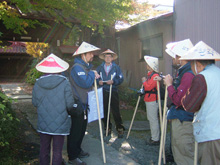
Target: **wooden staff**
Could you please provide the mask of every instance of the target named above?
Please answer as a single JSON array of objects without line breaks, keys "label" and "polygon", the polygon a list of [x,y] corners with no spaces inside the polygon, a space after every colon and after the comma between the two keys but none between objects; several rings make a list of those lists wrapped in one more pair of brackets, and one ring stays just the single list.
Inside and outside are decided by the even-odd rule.
[{"label": "wooden staff", "polygon": [[168,94],[167,89],[167,85],[165,88],[165,97],[164,104],[163,115],[162,128],[160,144],[159,157],[158,161],[158,165],[161,165],[161,161],[162,153],[163,148],[165,148],[165,142],[164,138],[165,132],[166,131],[165,128],[167,120],[166,116],[167,106],[167,96]]},{"label": "wooden staff", "polygon": [[[139,94],[138,98],[135,109],[135,111],[134,111],[131,123],[129,129],[126,139],[128,139],[130,133],[133,123],[136,113],[136,111],[137,111],[140,100],[141,96]],[[143,84],[141,87],[142,90],[143,86]]]},{"label": "wooden staff", "polygon": [[99,123],[100,134],[101,140],[102,150],[103,156],[103,160],[105,164],[106,162],[105,151],[103,138],[102,127],[100,114],[99,103],[98,96],[97,87],[96,78],[94,81],[95,88],[93,89],[95,89],[96,99],[98,113]]},{"label": "wooden staff", "polygon": [[197,165],[198,157],[198,144],[195,140],[195,145],[194,158],[194,165]]},{"label": "wooden staff", "polygon": [[[157,81],[157,88],[158,102],[159,111],[160,123],[161,133],[162,131],[162,112],[161,103],[160,88],[159,81]],[[165,147],[163,147],[163,159],[166,163],[165,156]],[[165,162],[164,164],[166,164]]]},{"label": "wooden staff", "polygon": [[[111,98],[112,90],[112,83],[110,86],[109,97],[108,108],[107,121],[106,134],[107,137],[108,135],[109,124],[110,112]],[[111,81],[113,79],[113,75],[111,75]]]}]

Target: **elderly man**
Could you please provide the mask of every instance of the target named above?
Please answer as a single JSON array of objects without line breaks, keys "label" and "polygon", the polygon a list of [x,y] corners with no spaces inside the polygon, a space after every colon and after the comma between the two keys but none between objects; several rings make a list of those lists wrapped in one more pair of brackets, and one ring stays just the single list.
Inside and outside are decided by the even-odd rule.
[{"label": "elderly man", "polygon": [[78,164],[76,165],[83,164],[81,165],[87,164],[79,159],[84,158],[89,156],[89,153],[86,152],[82,150],[81,145],[86,130],[87,124],[88,95],[87,92],[91,90],[95,79],[96,78],[100,77],[99,76],[96,71],[91,70],[92,66],[90,63],[93,59],[94,55],[94,51],[99,50],[99,48],[85,42],[83,42],[73,55],[73,56],[77,56],[74,60],[74,64],[71,69],[70,74],[71,74],[70,79],[72,86],[74,97],[74,98],[78,99],[84,108],[84,112],[81,115],[77,116],[71,116],[72,120],[72,124],[70,134],[67,139],[67,148],[69,160],[69,164]]},{"label": "elderly man", "polygon": [[[125,129],[123,125],[121,116],[119,108],[119,99],[117,86],[121,84],[122,83],[124,79],[120,68],[117,64],[112,61],[116,59],[117,59],[117,54],[112,51],[108,49],[99,55],[99,58],[104,60],[104,61],[99,67],[98,65],[97,71],[100,75],[101,77],[99,81],[99,85],[104,87],[103,88],[104,110],[104,117],[103,121],[105,130],[107,126],[108,102],[109,102],[109,93],[110,85],[112,85],[112,89],[111,104],[112,112],[118,134],[118,137],[121,138],[123,137],[123,133]],[[108,134],[110,134],[111,133],[112,125],[109,119],[109,127]],[[111,78],[112,75],[112,80]]]},{"label": "elderly man", "polygon": [[172,103],[170,107],[168,112],[167,119],[171,121],[171,146],[173,154],[174,159],[176,164],[179,165],[193,164],[193,158],[194,154],[193,150],[194,148],[193,146],[194,142],[192,122],[193,118],[193,113],[189,112],[186,112],[183,108],[181,104],[181,100],[190,86],[194,75],[191,69],[190,63],[187,60],[179,61],[179,58],[184,55],[189,49],[193,47],[192,42],[188,39],[173,43],[172,43],[167,46],[170,51],[175,55],[175,65],[180,65],[178,70],[178,74],[174,81],[173,80],[172,76],[169,75],[165,76],[164,81],[165,84],[168,88],[168,95]]},{"label": "elderly man", "polygon": [[191,67],[195,75],[190,88],[182,100],[182,104],[185,110],[189,112],[195,112],[195,118],[194,116],[193,126],[195,139],[199,144],[199,160],[201,165],[207,165],[209,164],[216,165],[220,163],[220,114],[219,110],[220,104],[219,97],[220,99],[220,69],[214,65],[215,60],[220,60],[220,56],[217,52],[203,42],[201,41],[190,50],[188,54],[179,60],[191,60]]}]

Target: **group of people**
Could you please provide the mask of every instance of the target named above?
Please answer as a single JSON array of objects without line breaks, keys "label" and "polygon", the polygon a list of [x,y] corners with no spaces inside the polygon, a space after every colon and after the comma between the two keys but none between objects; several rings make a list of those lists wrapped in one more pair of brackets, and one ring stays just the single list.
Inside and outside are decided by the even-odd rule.
[{"label": "group of people", "polygon": [[[87,164],[80,159],[90,156],[88,152],[84,151],[81,147],[82,142],[86,131],[88,114],[89,109],[88,102],[88,92],[92,90],[94,81],[97,81],[100,87],[103,87],[104,117],[102,120],[104,125],[104,129],[110,134],[112,129],[111,121],[109,119],[109,129],[106,130],[107,123],[108,105],[109,99],[110,85],[112,86],[111,109],[115,123],[116,129],[118,133],[118,137],[122,139],[125,130],[119,109],[119,99],[117,86],[123,82],[124,78],[120,68],[113,60],[117,59],[117,54],[108,49],[99,55],[100,59],[105,60],[96,70],[92,70],[93,67],[91,63],[93,61],[94,53],[100,49],[88,43],[83,42],[73,55],[74,57],[74,63],[69,72],[67,72],[69,64],[52,53],[35,66],[37,70],[45,74],[37,80],[34,86],[32,94],[32,102],[35,107],[37,107],[38,118],[37,129],[40,135],[40,165],[50,165],[50,156],[51,144],[53,149],[52,164],[54,165],[58,165],[62,164],[62,150],[65,136],[67,135],[67,150],[69,159],[68,164],[83,165]],[[75,107],[76,99],[78,104],[83,107],[83,111],[68,115],[72,112],[76,111]]]},{"label": "group of people", "polygon": [[[147,117],[150,123],[151,137],[146,143],[150,145],[158,145],[160,142],[160,128],[158,116],[158,106],[157,81],[162,81],[167,86],[168,94],[168,109],[167,118],[171,125],[171,147],[175,163],[179,165],[193,164],[194,158],[194,146],[195,140],[198,144],[199,161],[201,165],[210,164],[218,164],[220,161],[220,132],[218,128],[220,125],[220,113],[218,113],[220,90],[220,75],[220,69],[215,64],[215,60],[220,60],[220,55],[210,47],[201,41],[194,46],[190,40],[186,39],[181,41],[167,44],[166,53],[172,57],[174,67],[178,68],[176,77],[174,78],[169,74],[163,77],[159,76],[159,62],[158,58],[150,56],[144,56],[147,65],[148,75],[142,78],[143,87],[145,92],[144,99],[146,106]],[[33,105],[37,107],[38,117],[37,131],[40,133],[40,164],[47,165],[50,163],[50,159],[51,141],[53,150],[52,164],[62,164],[62,150],[64,142],[64,138],[67,134],[67,148],[69,164],[87,164],[79,158],[89,157],[89,153],[83,150],[81,146],[86,130],[89,106],[88,105],[88,92],[92,90],[94,81],[97,81],[100,87],[103,87],[104,118],[102,119],[105,131],[111,134],[112,128],[111,120],[107,123],[107,119],[109,99],[109,94],[111,91],[111,108],[119,138],[123,137],[124,128],[119,108],[119,99],[117,86],[123,82],[123,75],[119,66],[113,62],[118,57],[116,53],[108,49],[100,54],[99,57],[104,62],[94,70],[91,63],[93,60],[94,52],[100,49],[88,43],[83,42],[74,54],[74,63],[69,72],[65,72],[69,69],[69,64],[52,53],[36,65],[36,69],[46,74],[37,80],[34,86],[32,99]],[[73,110],[76,98],[83,107],[83,112],[76,115],[69,115],[68,112]],[[107,131],[107,125],[109,126]]]},{"label": "group of people", "polygon": [[220,77],[220,69],[215,64],[215,60],[220,60],[220,56],[217,52],[202,41],[198,42],[194,47],[191,40],[188,39],[177,42],[169,43],[166,50],[167,54],[171,56],[173,60],[173,65],[177,70],[177,76],[174,78],[169,74],[161,78],[158,73],[158,58],[149,56],[145,56],[145,60],[147,64],[148,76],[142,78],[145,94],[144,100],[146,104],[147,116],[150,124],[151,134],[151,138],[148,144],[153,145],[159,144],[159,135],[158,104],[157,102],[158,98],[154,91],[158,90],[156,82],[162,80],[167,87],[168,95],[167,108],[168,106],[167,118],[171,125],[171,147],[175,163],[179,165],[190,165],[194,163],[195,149],[194,144],[198,142],[198,159],[201,165],[212,164],[219,164],[220,160],[220,133],[219,129],[220,123],[219,103],[220,87],[219,83]]}]

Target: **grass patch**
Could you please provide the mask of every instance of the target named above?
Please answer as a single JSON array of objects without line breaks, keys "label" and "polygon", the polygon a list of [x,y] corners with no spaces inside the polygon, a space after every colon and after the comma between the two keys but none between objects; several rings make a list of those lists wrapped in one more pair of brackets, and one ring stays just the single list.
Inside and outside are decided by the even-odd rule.
[{"label": "grass patch", "polygon": [[[122,119],[125,121],[131,121],[134,113],[134,109],[136,108],[132,109],[121,109],[120,112],[122,116]],[[135,117],[135,119],[133,120],[138,121],[146,121],[147,119],[146,115],[146,111],[142,110],[137,110]]]}]

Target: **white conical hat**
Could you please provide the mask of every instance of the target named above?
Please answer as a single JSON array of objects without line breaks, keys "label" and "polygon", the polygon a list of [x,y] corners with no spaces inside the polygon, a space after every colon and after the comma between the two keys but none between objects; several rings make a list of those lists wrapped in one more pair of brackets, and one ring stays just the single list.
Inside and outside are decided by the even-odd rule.
[{"label": "white conical hat", "polygon": [[165,50],[167,54],[171,56],[173,58],[177,57],[176,56],[171,50],[167,48],[166,50]]},{"label": "white conical hat", "polygon": [[111,54],[113,58],[113,60],[114,60],[118,58],[117,54],[109,49],[105,50],[107,51],[102,52],[99,56],[99,58],[104,60],[105,53],[106,54]]},{"label": "white conical hat", "polygon": [[145,54],[144,58],[146,62],[155,72],[159,72],[158,65],[158,58],[150,56],[146,56]]},{"label": "white conical hat", "polygon": [[202,41],[199,42],[191,49],[189,51],[186,55],[180,58],[180,60],[220,60],[220,54],[218,53],[212,48],[206,44]]},{"label": "white conical hat", "polygon": [[97,51],[95,50],[100,50],[100,48],[94,46],[86,42],[83,42],[75,52],[73,55],[74,56],[85,53],[90,52]]},{"label": "white conical hat", "polygon": [[193,46],[192,41],[191,43],[190,39],[186,39],[184,40],[168,44],[167,47],[170,51],[179,56],[184,56]]},{"label": "white conical hat", "polygon": [[69,68],[69,64],[55,55],[54,54],[50,54],[39,63],[36,65],[36,69],[41,72],[46,73],[59,73],[64,71],[68,69]]}]

